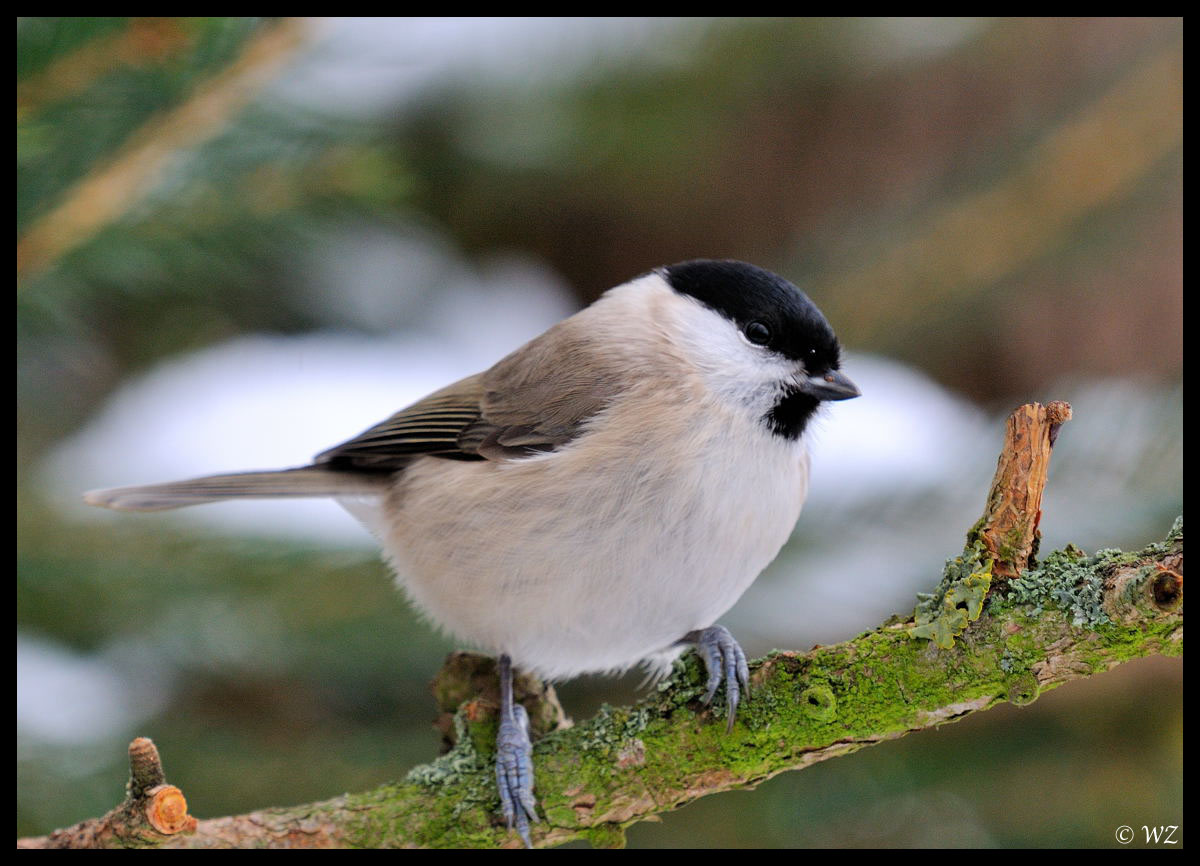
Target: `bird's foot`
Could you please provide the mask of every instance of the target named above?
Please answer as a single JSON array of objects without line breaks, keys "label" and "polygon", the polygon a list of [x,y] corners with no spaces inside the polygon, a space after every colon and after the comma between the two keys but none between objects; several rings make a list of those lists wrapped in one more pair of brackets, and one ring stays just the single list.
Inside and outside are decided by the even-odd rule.
[{"label": "bird's foot", "polygon": [[746,657],[740,646],[727,629],[719,625],[714,625],[705,629],[690,632],[680,641],[695,645],[705,664],[708,674],[707,689],[703,699],[705,704],[711,703],[722,681],[726,683],[727,711],[727,732],[732,730],[742,694],[749,695],[749,672]]},{"label": "bird's foot", "polygon": [[502,809],[509,829],[515,827],[526,847],[531,847],[530,822],[539,822],[534,794],[534,777],[528,715],[524,707],[513,702],[511,687],[511,669],[507,663],[507,657],[503,657],[500,665],[502,702],[500,710],[500,724],[497,736],[496,775]]}]

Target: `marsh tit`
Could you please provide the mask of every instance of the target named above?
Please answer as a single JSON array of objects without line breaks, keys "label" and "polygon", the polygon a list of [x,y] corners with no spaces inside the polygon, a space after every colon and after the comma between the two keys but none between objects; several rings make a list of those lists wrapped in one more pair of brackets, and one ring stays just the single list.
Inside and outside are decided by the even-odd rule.
[{"label": "marsh tit", "polygon": [[402,588],[417,607],[453,636],[499,657],[502,701],[496,776],[505,817],[529,845],[529,821],[537,821],[526,710],[511,699],[513,666],[553,680],[590,672],[619,671],[648,660],[668,661],[688,646],[697,647],[709,670],[706,703],[724,682],[730,728],[749,677],[744,653],[726,629],[714,622],[735,603],[790,537],[806,496],[810,467],[803,434],[822,403],[859,396],[857,387],[840,370],[840,344],[820,311],[795,285],[763,269],[736,261],[693,260],[651,271],[616,288],[482,372],[445,387],[300,467],[88,492],[86,502],[119,510],[150,511],[243,497],[331,497],[340,501],[377,536]]}]

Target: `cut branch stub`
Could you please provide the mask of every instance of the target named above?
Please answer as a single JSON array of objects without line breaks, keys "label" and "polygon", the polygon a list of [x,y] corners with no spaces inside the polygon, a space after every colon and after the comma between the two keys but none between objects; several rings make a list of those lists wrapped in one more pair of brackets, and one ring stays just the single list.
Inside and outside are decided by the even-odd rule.
[{"label": "cut branch stub", "polygon": [[[454,746],[458,735],[454,720],[456,712],[463,710],[463,719],[469,726],[481,722],[495,726],[499,704],[499,685],[496,658],[458,650],[450,654],[429,686],[441,713],[434,725],[443,735],[442,752],[447,752]],[[527,710],[531,733],[535,740],[552,731],[571,727],[572,721],[566,715],[552,686],[527,673],[517,672],[514,679],[514,699]],[[488,730],[488,736],[494,739],[494,731]]]},{"label": "cut branch stub", "polygon": [[993,574],[997,581],[1004,582],[1019,576],[1036,553],[1040,535],[1041,500],[1046,481],[1051,451],[1061,425],[1072,417],[1069,403],[1054,401],[1045,406],[1035,403],[1021,405],[1008,417],[1005,438],[983,516],[972,531],[967,541],[980,541],[994,560]]},{"label": "cut branch stub", "polygon": [[129,745],[130,778],[127,784],[125,800],[102,817],[86,820],[70,827],[57,830],[48,836],[18,840],[18,848],[112,848],[157,847],[169,837],[196,831],[198,821],[188,814],[186,799],[179,788],[167,783],[157,748],[149,738],[137,737]]},{"label": "cut branch stub", "polygon": [[135,798],[144,797],[149,790],[165,784],[165,774],[157,748],[149,738],[139,736],[131,742],[128,749],[130,766],[129,795]]}]

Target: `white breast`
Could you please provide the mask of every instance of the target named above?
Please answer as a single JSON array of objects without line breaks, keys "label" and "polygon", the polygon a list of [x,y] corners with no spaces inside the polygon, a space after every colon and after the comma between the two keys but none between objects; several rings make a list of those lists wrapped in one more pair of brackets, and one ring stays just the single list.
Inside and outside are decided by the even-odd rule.
[{"label": "white breast", "polygon": [[[486,651],[510,654],[517,665],[552,678],[628,667],[669,647],[687,632],[708,626],[732,606],[787,540],[797,519],[807,486],[808,463],[803,448],[770,435],[748,421],[730,437],[729,418],[686,431],[660,430],[652,441],[622,441],[598,432],[554,455],[509,463],[459,463],[425,458],[411,467],[391,497],[396,510],[384,543],[401,585],[421,610],[452,634]],[[686,460],[667,464],[661,457],[679,446],[679,436],[687,437]],[[621,411],[637,412],[637,401],[629,401]]]}]

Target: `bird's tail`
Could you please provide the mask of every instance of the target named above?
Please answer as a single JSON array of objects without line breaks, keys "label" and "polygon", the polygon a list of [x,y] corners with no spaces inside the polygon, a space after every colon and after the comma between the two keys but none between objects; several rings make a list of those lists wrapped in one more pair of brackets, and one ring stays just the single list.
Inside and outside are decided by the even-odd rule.
[{"label": "bird's tail", "polygon": [[154,511],[171,509],[237,498],[286,498],[329,497],[379,494],[384,491],[388,476],[345,472],[314,466],[292,469],[217,475],[188,480],[149,485],[95,490],[83,495],[87,504],[123,511]]}]

